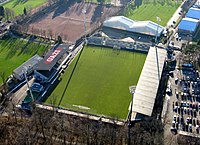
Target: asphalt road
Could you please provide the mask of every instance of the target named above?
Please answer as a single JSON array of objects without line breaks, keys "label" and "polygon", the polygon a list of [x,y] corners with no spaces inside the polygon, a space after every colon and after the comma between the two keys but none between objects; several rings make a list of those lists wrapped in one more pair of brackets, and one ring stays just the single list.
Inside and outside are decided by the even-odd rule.
[{"label": "asphalt road", "polygon": [[[170,96],[169,97],[166,93],[166,97],[168,100],[166,114],[164,121],[165,126],[164,127],[164,137],[165,141],[164,144],[167,145],[176,145],[177,143],[177,136],[172,134],[170,129],[171,129],[173,117],[174,116],[173,107],[173,102],[175,102],[176,98],[175,94],[175,90],[178,90],[178,86],[175,83],[175,78],[179,77],[180,78],[181,78],[180,73],[176,68],[173,72],[174,76],[175,77],[169,77],[168,85],[169,84],[171,84],[172,91],[172,95]],[[175,52],[177,61],[180,61],[179,60],[179,59],[181,52],[179,51],[177,51]],[[179,62],[177,62],[178,65]]]}]

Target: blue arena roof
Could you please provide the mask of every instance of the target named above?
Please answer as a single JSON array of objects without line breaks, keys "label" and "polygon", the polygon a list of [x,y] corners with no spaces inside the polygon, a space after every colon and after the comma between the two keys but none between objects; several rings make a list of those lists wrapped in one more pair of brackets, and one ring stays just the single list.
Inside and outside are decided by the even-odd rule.
[{"label": "blue arena roof", "polygon": [[199,21],[199,20],[194,19],[190,18],[183,18],[180,23],[178,27],[178,29],[185,30],[186,31],[195,32],[196,29],[198,25]]},{"label": "blue arena roof", "polygon": [[186,15],[186,17],[192,18],[200,20],[200,9],[196,8],[190,8]]}]

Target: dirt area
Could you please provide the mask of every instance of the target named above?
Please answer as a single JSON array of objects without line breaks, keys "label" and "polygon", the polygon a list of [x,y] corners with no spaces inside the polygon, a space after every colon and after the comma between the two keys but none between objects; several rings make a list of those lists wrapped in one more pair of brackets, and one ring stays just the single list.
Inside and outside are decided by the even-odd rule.
[{"label": "dirt area", "polygon": [[83,4],[85,3],[76,3],[72,1],[66,1],[56,4],[56,6],[51,7],[51,10],[47,9],[46,11],[38,12],[37,17],[35,17],[29,21],[29,27],[28,32],[33,34],[40,35],[51,38],[56,38],[59,34],[65,42],[69,42],[73,43],[82,36],[84,35],[84,16],[83,12],[84,6],[86,9],[86,26],[87,34],[91,33],[94,29],[98,28],[101,24],[101,22],[110,16],[114,15],[118,12],[120,8],[112,6],[100,5],[89,3]]}]

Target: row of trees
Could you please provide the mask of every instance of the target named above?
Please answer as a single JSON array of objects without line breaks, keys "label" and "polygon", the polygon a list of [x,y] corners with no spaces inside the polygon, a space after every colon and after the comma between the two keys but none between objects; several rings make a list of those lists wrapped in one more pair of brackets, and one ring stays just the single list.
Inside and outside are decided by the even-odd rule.
[{"label": "row of trees", "polygon": [[[113,124],[109,124],[98,121],[93,121],[86,118],[81,118],[76,116],[72,116],[58,113],[55,111],[50,111],[44,110],[37,108],[34,109],[31,118],[23,118],[23,114],[20,118],[20,112],[13,108],[12,111],[13,116],[8,117],[8,119],[0,118],[0,143],[3,144],[67,144],[71,143],[78,144],[86,144],[90,145],[100,144],[104,145],[105,144],[119,144],[119,145],[128,143],[128,130],[127,126],[119,126],[115,124],[115,120],[113,118]],[[132,128],[130,132],[131,136],[130,141],[131,144],[156,144],[163,145],[163,128],[162,123],[158,120],[152,119],[148,119],[137,124]]]}]

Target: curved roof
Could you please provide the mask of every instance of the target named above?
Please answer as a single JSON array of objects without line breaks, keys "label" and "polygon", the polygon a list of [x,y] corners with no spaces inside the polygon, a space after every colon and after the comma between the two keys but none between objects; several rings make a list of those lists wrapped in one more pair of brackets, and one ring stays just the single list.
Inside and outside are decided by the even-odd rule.
[{"label": "curved roof", "polygon": [[156,36],[157,30],[158,28],[158,36],[160,36],[164,29],[165,28],[151,21],[134,21],[130,19],[123,16],[115,16],[110,18],[103,23],[103,26],[119,29],[134,32],[149,35]]},{"label": "curved roof", "polygon": [[190,8],[186,15],[186,17],[192,18],[200,20],[200,9],[196,8]]},{"label": "curved roof", "polygon": [[199,20],[194,19],[190,18],[183,18],[180,23],[178,27],[178,29],[184,30],[188,31],[193,32],[195,31],[198,25],[199,21]]}]

